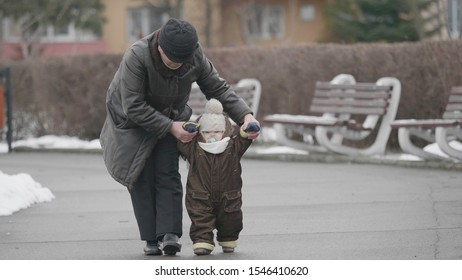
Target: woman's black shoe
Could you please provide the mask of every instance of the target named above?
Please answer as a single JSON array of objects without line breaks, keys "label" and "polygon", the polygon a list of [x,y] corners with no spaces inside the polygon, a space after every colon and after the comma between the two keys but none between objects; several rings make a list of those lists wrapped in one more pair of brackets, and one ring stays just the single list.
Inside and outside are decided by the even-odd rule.
[{"label": "woman's black shoe", "polygon": [[145,255],[161,255],[163,254],[159,247],[158,241],[146,241],[146,247],[145,245],[144,251]]},{"label": "woman's black shoe", "polygon": [[179,238],[177,235],[170,233],[168,233],[164,235],[162,243],[162,248],[165,254],[168,255],[175,255],[176,253],[181,251],[181,246],[182,246],[179,242]]}]

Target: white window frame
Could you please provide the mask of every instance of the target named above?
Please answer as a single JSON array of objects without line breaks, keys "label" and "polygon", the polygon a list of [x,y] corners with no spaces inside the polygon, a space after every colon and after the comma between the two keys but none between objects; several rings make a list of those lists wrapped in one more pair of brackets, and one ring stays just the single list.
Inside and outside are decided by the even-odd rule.
[{"label": "white window frame", "polygon": [[314,5],[310,4],[304,4],[306,5],[302,5],[300,9],[300,19],[304,22],[310,22],[315,20],[316,16],[316,11]]},{"label": "white window frame", "polygon": [[462,15],[461,11],[462,7],[461,8],[460,0],[448,0],[447,5],[447,26],[449,30],[450,36],[451,38],[456,39],[460,38],[461,36],[461,25],[462,27],[461,21]]},{"label": "white window frame", "polygon": [[76,31],[74,25],[75,24],[69,24],[67,27],[67,32],[63,33],[59,33],[57,32],[55,27],[53,26],[49,26],[46,28],[44,36],[42,37],[42,41],[45,42],[70,42],[75,41],[76,37]]},{"label": "white window frame", "polygon": [[[40,39],[43,42],[51,43],[68,42],[74,42],[89,41],[96,40],[97,36],[87,31],[81,31],[76,29],[74,24],[72,23],[67,26],[67,32],[59,34],[55,31],[55,27],[49,26],[45,29],[43,34]],[[12,20],[8,18],[4,18],[2,21],[2,39],[7,42],[19,42],[21,39],[20,35],[14,34],[13,29],[16,28],[15,24]]]},{"label": "white window frame", "polygon": [[247,14],[246,23],[246,32],[247,36],[253,39],[261,40],[274,39],[279,39],[283,38],[284,34],[284,10],[282,6],[278,5],[256,5],[251,8]]},{"label": "white window frame", "polygon": [[20,41],[20,36],[18,36],[15,34],[14,34],[13,30],[15,27],[13,23],[10,18],[3,18],[2,23],[2,40],[8,42],[16,42]]},{"label": "white window frame", "polygon": [[[152,22],[150,17],[153,16],[154,10],[155,8],[151,6],[147,7],[129,8],[126,13],[126,38],[128,42],[134,42],[142,37],[148,35],[154,31],[152,25],[155,23]],[[167,13],[161,11],[160,7],[157,14],[160,16],[160,23],[162,24],[168,21],[169,17]],[[139,22],[135,28],[135,19]],[[157,27],[160,28],[160,25]]]}]

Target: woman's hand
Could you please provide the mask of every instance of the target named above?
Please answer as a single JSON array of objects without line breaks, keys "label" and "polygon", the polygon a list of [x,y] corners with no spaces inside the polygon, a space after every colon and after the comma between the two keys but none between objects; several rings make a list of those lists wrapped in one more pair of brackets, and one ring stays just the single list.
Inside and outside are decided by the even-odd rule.
[{"label": "woman's hand", "polygon": [[173,123],[170,129],[170,133],[176,137],[174,138],[176,138],[183,143],[188,143],[197,135],[198,131],[191,133],[187,131],[183,128],[183,124],[186,122],[173,122]]}]

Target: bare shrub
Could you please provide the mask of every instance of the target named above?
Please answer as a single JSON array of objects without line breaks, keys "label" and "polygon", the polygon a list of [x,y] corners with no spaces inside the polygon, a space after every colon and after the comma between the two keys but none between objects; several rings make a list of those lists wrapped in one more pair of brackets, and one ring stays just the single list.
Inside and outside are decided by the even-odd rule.
[{"label": "bare shrub", "polygon": [[13,113],[15,121],[15,137],[19,138],[30,135],[37,136],[49,134],[76,136],[85,139],[93,139],[98,138],[105,116],[105,97],[107,88],[115,72],[120,61],[120,55],[88,55],[84,56],[73,56],[65,58],[59,58],[24,61],[14,65],[12,69],[12,87],[14,108]]},{"label": "bare shrub", "polygon": [[[217,68],[220,74],[232,84],[243,78],[256,78],[262,82],[262,95],[258,114],[259,118],[272,113],[307,114],[316,81],[328,81],[340,73],[350,73],[360,82],[374,82],[381,77],[390,76],[398,78],[402,84],[402,93],[397,118],[413,118],[417,119],[441,117],[452,85],[462,85],[462,66],[460,54],[462,49],[462,41],[431,41],[427,42],[386,44],[382,43],[346,45],[332,44],[313,44],[267,48],[250,47],[206,49],[205,52]],[[86,139],[98,138],[106,114],[105,107],[105,97],[107,88],[120,62],[122,55],[88,55],[60,58],[34,60],[12,64],[12,86],[15,127],[15,138],[20,138],[30,135],[36,136],[51,134],[76,136]],[[389,147],[397,148],[396,130],[389,141]]]}]

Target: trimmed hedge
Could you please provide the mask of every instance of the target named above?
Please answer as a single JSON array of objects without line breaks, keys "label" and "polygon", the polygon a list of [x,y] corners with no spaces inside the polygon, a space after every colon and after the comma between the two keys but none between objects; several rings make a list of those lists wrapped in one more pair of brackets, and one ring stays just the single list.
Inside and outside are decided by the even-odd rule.
[{"label": "trimmed hedge", "polygon": [[12,92],[13,104],[14,138],[17,139],[29,136],[40,136],[50,134],[75,136],[85,139],[93,139],[98,138],[106,114],[105,107],[105,94],[108,86],[120,62],[121,55],[101,55],[87,56],[75,56],[64,58],[56,58],[25,61],[12,65]]},{"label": "trimmed hedge", "polygon": [[[262,82],[262,94],[258,116],[260,118],[267,114],[278,113],[301,114],[307,113],[313,93],[315,82],[319,80],[328,81],[340,73],[350,73],[360,82],[374,82],[381,77],[390,76],[398,78],[402,84],[402,93],[397,118],[439,118],[442,114],[452,85],[462,85],[462,41],[425,41],[427,42],[390,44],[380,43],[346,45],[332,44],[314,44],[265,48],[251,47],[206,49],[206,53],[223,77],[233,84],[242,78],[256,78]],[[45,59],[19,62],[12,65],[12,87],[14,110],[15,139],[31,135],[36,136],[48,134],[77,136],[84,139],[97,139],[105,117],[105,98],[106,90],[120,62],[122,55],[87,55],[62,58]],[[397,148],[396,130],[389,141],[389,148]]]}]

